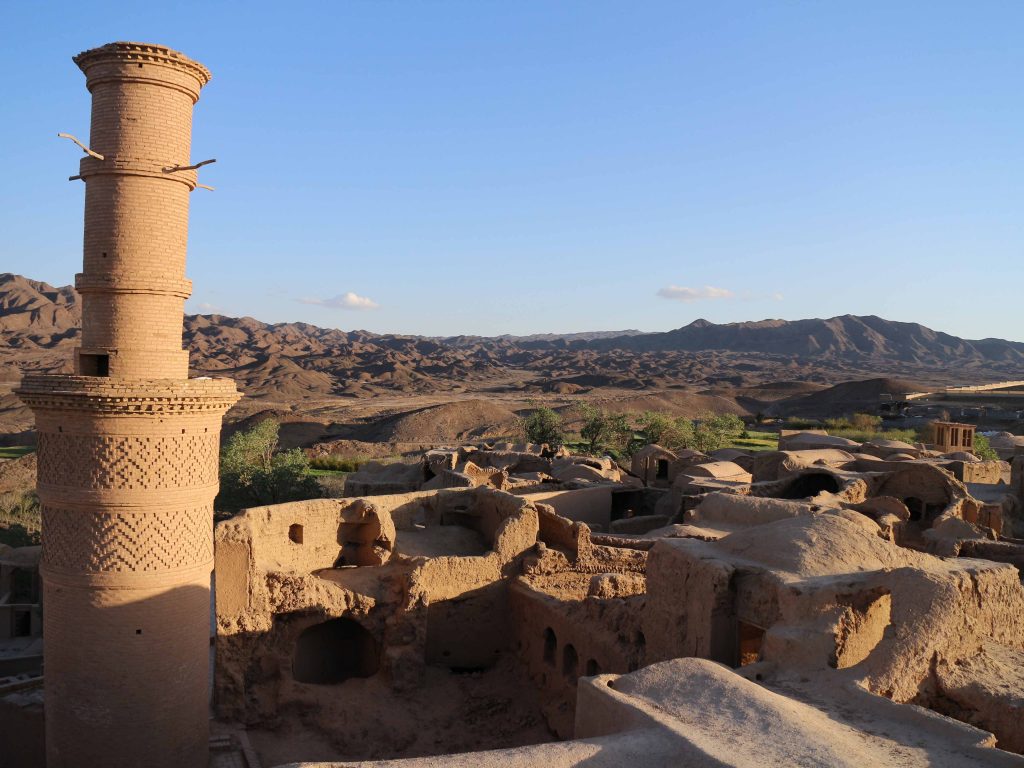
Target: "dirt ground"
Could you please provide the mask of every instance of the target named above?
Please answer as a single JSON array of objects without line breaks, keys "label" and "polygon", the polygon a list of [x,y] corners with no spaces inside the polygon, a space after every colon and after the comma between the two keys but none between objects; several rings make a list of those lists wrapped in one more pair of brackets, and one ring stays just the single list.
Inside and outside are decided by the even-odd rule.
[{"label": "dirt ground", "polygon": [[[537,692],[527,679],[514,656],[508,654],[493,669],[462,674],[430,666],[421,685],[413,691],[396,693],[382,674],[366,679],[351,679],[338,685],[316,686],[318,703],[316,709],[292,707],[280,712],[280,726],[274,729],[249,729],[248,735],[264,766],[296,761],[389,759],[524,746],[556,740],[543,719]],[[348,719],[334,703],[344,700]],[[320,723],[335,723],[328,732]]]}]

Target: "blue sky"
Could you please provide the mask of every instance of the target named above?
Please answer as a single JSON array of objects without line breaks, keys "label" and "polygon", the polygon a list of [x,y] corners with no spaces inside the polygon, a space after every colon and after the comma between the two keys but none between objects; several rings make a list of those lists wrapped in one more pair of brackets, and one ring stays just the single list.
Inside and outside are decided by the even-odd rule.
[{"label": "blue sky", "polygon": [[1024,339],[1024,155],[1021,144],[1024,2],[679,2],[378,0],[218,3],[7,2],[0,44],[5,73],[0,269],[66,285],[80,268],[84,185],[68,182],[81,154],[55,132],[88,136],[89,96],[71,55],[106,42],[127,38],[170,45],[206,64],[215,74],[196,109],[192,159],[219,159],[200,174],[217,191],[193,193],[188,272],[196,287],[188,309],[372,331],[447,335],[676,328],[702,316],[714,322],[868,314],[915,322],[964,336]]}]

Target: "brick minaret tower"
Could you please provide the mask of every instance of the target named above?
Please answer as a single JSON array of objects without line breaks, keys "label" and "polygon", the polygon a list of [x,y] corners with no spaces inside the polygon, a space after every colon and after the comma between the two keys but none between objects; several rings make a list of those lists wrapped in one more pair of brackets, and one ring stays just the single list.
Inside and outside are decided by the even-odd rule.
[{"label": "brick minaret tower", "polygon": [[18,393],[35,413],[38,436],[38,494],[42,503],[45,661],[45,714],[48,768],[71,766],[207,766],[210,579],[213,561],[212,504],[218,489],[219,437],[222,415],[239,397],[231,380],[188,379],[188,352],[182,349],[183,306],[192,286],[184,277],[189,199],[198,182],[190,161],[191,111],[210,75],[203,66],[163,46],[118,42],[85,52],[73,59],[85,74],[92,97],[91,154],[81,160],[80,177],[86,183],[84,268],[75,281],[82,298],[82,337],[73,375],[26,375]]}]

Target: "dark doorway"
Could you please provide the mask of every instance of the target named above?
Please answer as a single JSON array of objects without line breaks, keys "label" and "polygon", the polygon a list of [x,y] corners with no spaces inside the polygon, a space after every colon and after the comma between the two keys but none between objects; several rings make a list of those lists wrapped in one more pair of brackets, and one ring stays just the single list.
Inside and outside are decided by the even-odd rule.
[{"label": "dark doorway", "polygon": [[925,505],[923,501],[915,497],[909,497],[904,500],[904,504],[908,507],[910,521],[917,522],[921,520],[924,515]]},{"label": "dark doorway", "polygon": [[656,467],[656,475],[655,479],[660,480],[668,480],[669,461],[665,459],[658,459]]},{"label": "dark doorway", "polygon": [[781,498],[793,500],[812,497],[824,491],[835,493],[839,491],[839,483],[835,477],[830,474],[822,473],[810,473],[801,475],[794,480],[785,490]]},{"label": "dark doorway", "polygon": [[379,646],[371,634],[356,621],[345,618],[336,618],[305,629],[298,639],[293,659],[292,673],[295,680],[299,682],[318,684],[336,684],[351,678],[365,678],[376,674],[379,668]]},{"label": "dark doorway", "polygon": [[739,620],[738,625],[738,661],[736,666],[740,667],[755,663],[760,660],[761,648],[766,630],[751,624]]},{"label": "dark doorway", "polygon": [[642,489],[614,490],[611,495],[611,509],[610,520],[617,520],[636,516],[644,514],[644,493]]}]

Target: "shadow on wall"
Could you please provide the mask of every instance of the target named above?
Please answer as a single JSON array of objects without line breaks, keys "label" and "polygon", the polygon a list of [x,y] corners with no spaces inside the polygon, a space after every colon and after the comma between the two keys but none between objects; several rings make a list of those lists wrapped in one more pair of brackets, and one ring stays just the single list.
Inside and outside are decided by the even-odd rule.
[{"label": "shadow on wall", "polygon": [[427,609],[426,642],[426,663],[445,667],[458,672],[482,670],[493,666],[509,647],[513,631],[511,623],[507,584],[503,581],[498,581],[464,592],[452,598],[431,602]]},{"label": "shadow on wall", "polygon": [[[209,629],[210,591],[205,573],[200,583],[162,590],[139,590],[132,601],[116,604],[95,599],[95,592],[63,586],[46,590],[45,637],[65,637],[62,657],[45,652],[46,728],[55,735],[51,764],[177,766],[206,764],[209,736]],[[45,765],[43,711],[37,707],[8,708],[8,703],[0,702],[0,765],[4,768],[38,768]],[[125,599],[131,592],[118,590],[118,599]]]}]

